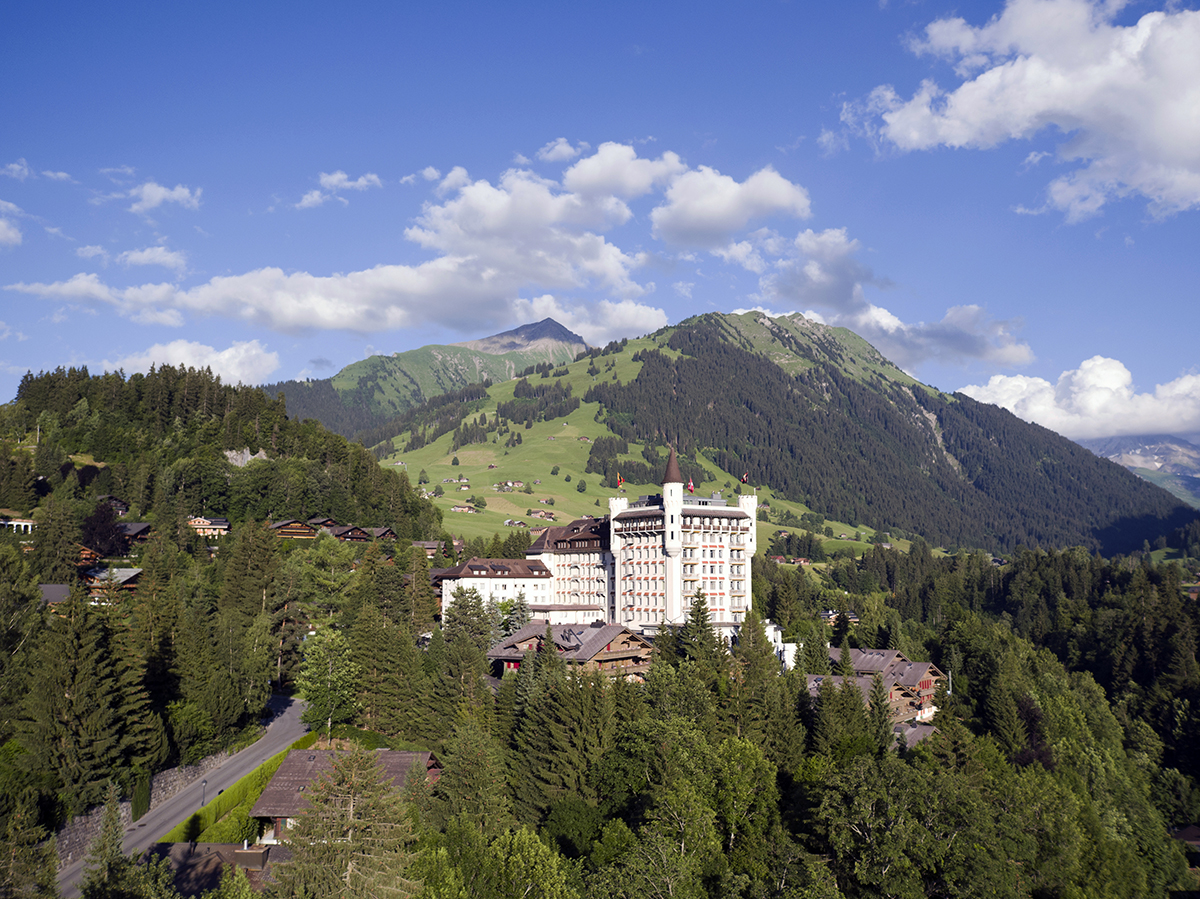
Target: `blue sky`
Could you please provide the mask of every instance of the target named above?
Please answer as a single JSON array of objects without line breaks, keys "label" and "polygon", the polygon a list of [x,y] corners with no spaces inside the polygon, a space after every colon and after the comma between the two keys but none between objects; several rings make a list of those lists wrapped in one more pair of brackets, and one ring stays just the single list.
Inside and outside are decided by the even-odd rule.
[{"label": "blue sky", "polygon": [[706,310],[798,311],[859,332],[914,375],[944,390],[963,389],[1071,436],[1200,431],[1200,377],[1195,364],[1200,186],[1200,14],[1189,4],[1016,0],[1008,3],[852,2],[839,3],[365,4],[21,4],[7,11],[0,46],[0,399],[12,398],[22,373],[70,365],[143,371],[152,361],[211,366],[230,382],[328,376],[363,356],[479,337],[551,315],[593,343],[640,334]]}]

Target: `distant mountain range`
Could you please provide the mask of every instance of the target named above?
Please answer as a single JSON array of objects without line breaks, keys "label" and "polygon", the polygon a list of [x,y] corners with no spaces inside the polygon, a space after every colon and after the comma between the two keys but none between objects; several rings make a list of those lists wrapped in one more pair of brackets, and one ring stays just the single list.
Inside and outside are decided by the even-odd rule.
[{"label": "distant mountain range", "polygon": [[431,345],[390,355],[375,355],[347,366],[331,378],[311,381],[291,381],[262,385],[271,396],[283,392],[290,417],[318,419],[328,428],[348,437],[396,416],[428,400],[474,383],[506,381],[533,365],[548,364],[555,366],[573,360],[578,353],[589,348],[584,339],[550,318],[489,337],[447,345]]},{"label": "distant mountain range", "polygon": [[1165,489],[1193,507],[1200,508],[1200,447],[1186,439],[1171,435],[1139,435],[1135,436],[1101,438],[1077,441],[1081,446],[1128,469],[1140,477]]}]

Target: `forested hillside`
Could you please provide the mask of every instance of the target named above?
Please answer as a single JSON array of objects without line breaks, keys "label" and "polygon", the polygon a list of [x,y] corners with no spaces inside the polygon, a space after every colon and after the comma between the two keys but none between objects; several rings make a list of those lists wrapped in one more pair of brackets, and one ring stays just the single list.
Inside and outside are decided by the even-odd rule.
[{"label": "forested hillside", "polygon": [[949,396],[869,371],[852,376],[833,354],[810,357],[794,376],[765,355],[731,341],[719,314],[687,321],[660,336],[661,349],[641,350],[642,369],[630,383],[599,381],[583,399],[601,404],[603,421],[613,433],[632,442],[672,442],[683,452],[702,451],[735,477],[746,471],[751,483],[762,483],[832,518],[885,531],[892,527],[922,534],[937,544],[1011,550],[1018,546],[1082,546],[1107,552],[1127,552],[1193,519],[1196,513],[1165,493],[1052,432],[959,394]]}]

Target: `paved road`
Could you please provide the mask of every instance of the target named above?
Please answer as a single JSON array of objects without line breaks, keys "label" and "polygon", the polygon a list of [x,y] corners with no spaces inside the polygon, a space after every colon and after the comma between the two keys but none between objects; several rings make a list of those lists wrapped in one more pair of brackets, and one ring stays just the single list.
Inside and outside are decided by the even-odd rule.
[{"label": "paved road", "polygon": [[[275,715],[262,738],[207,773],[202,780],[197,780],[166,801],[148,812],[126,831],[123,848],[126,853],[140,855],[180,822],[218,794],[306,733],[308,728],[299,721],[304,705],[303,701],[277,695],[268,703]],[[82,879],[85,860],[78,860],[59,871],[58,884],[62,899],[71,899],[79,895],[79,884]]]}]

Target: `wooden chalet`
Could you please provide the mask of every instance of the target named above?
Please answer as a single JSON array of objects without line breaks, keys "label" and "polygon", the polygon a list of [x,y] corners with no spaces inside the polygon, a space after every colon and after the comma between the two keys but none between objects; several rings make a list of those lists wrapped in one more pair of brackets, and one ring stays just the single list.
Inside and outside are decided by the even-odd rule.
[{"label": "wooden chalet", "polygon": [[[885,678],[884,685],[888,692],[889,719],[894,724],[915,720],[919,710],[919,703],[915,694],[895,682],[889,683]],[[818,699],[821,684],[827,680],[839,689],[849,681],[861,692],[864,705],[869,709],[874,680],[874,676],[857,676],[849,678],[836,675],[806,675],[806,686],[810,697],[814,700]]]},{"label": "wooden chalet", "polygon": [[393,529],[389,527],[375,527],[366,529],[375,540],[388,540],[395,541],[397,536]]},{"label": "wooden chalet", "polygon": [[125,538],[127,545],[132,545],[136,543],[142,543],[148,540],[152,529],[151,524],[143,522],[124,522],[119,524],[119,526]]},{"label": "wooden chalet", "polygon": [[208,537],[222,537],[228,534],[230,530],[230,521],[225,518],[196,516],[188,520],[189,525],[196,531],[199,536]]},{"label": "wooden chalet", "polygon": [[103,568],[97,567],[86,571],[82,577],[92,599],[101,599],[109,595],[109,591],[115,588],[124,591],[135,591],[142,568]]},{"label": "wooden chalet", "polygon": [[340,541],[345,542],[363,543],[369,542],[374,538],[365,530],[356,526],[349,525],[347,526],[335,526],[328,529],[329,533]]},{"label": "wooden chalet", "polygon": [[[292,750],[280,766],[251,810],[250,816],[267,820],[268,827],[260,842],[268,845],[286,841],[288,832],[308,805],[307,793],[315,783],[332,771],[333,760],[337,750]],[[381,766],[387,779],[398,789],[403,789],[409,776],[416,772],[422,772],[431,784],[436,782],[441,772],[441,765],[432,753],[411,751],[379,750],[371,753],[371,757]]]},{"label": "wooden chalet", "polygon": [[314,516],[308,520],[308,524],[316,530],[320,530],[324,528],[332,528],[338,526],[338,522],[330,517],[320,516]]},{"label": "wooden chalet", "polygon": [[[933,663],[909,661],[900,651],[873,649],[850,649],[850,660],[856,675],[869,678],[878,673],[883,677],[886,686],[895,685],[911,693],[912,713],[906,719],[927,720],[936,712],[934,698],[939,684],[945,680],[945,676]],[[836,666],[840,658],[840,649],[831,646],[828,650],[832,666]]]},{"label": "wooden chalet", "polygon": [[77,544],[77,547],[79,555],[76,563],[77,567],[83,567],[92,568],[98,565],[102,558],[99,552],[81,544]]},{"label": "wooden chalet", "polygon": [[[442,547],[442,541],[411,541],[414,548],[420,548],[425,554],[427,559],[431,560],[434,559]],[[452,543],[453,549],[456,556],[464,550],[465,544],[463,540],[459,539],[454,539]]]},{"label": "wooden chalet", "polygon": [[294,519],[288,519],[270,524],[270,528],[279,538],[298,539],[314,539],[318,534],[318,530],[308,523]]},{"label": "wooden chalet", "polygon": [[[623,626],[596,621],[590,625],[552,625],[549,629],[558,658],[589,671],[597,671],[608,676],[623,677],[641,680],[650,665],[653,649],[649,640]],[[491,647],[487,656],[499,674],[518,670],[527,653],[541,651],[547,634],[547,620],[535,619],[514,634]]]},{"label": "wooden chalet", "polygon": [[108,504],[112,509],[114,514],[119,517],[125,516],[129,511],[129,507],[127,503],[116,496],[108,495],[102,495],[97,498],[97,504]]}]

